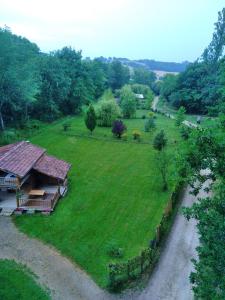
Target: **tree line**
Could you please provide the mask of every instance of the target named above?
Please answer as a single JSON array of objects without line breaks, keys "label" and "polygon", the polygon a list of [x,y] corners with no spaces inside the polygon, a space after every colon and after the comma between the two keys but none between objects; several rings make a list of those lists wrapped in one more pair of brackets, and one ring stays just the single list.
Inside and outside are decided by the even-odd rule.
[{"label": "tree line", "polygon": [[225,42],[225,8],[219,13],[218,20],[215,24],[215,30],[210,44],[204,51],[200,58],[193,63],[189,64],[186,70],[178,75],[166,75],[158,85],[158,91],[163,98],[170,104],[177,108],[183,105],[188,113],[197,114],[209,114],[215,117],[219,112],[219,107],[221,110],[221,105],[225,107],[225,65],[224,50]]},{"label": "tree line", "polygon": [[131,76],[130,70],[119,61],[115,59],[110,62],[104,62],[100,57],[92,60],[88,58],[82,58],[82,52],[69,47],[65,47],[61,49],[47,54],[41,52],[37,45],[22,37],[13,34],[9,28],[0,28],[0,128],[2,131],[7,127],[25,127],[31,118],[49,122],[63,116],[77,114],[81,111],[82,106],[96,101],[102,96],[105,90],[110,89],[114,92],[120,89],[126,84],[131,82],[139,84],[142,83],[151,85],[155,79],[153,73],[146,70],[136,69]]}]

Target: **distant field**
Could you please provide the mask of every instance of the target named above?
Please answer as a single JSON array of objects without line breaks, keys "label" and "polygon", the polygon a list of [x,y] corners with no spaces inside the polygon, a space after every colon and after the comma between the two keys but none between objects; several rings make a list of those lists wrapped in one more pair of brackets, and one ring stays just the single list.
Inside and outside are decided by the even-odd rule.
[{"label": "distant field", "polygon": [[158,70],[154,70],[152,71],[156,74],[157,78],[158,79],[165,76],[165,75],[170,74],[176,75],[180,73],[178,72],[171,72]]},{"label": "distant field", "polygon": [[[105,287],[107,283],[107,264],[113,260],[107,253],[107,245],[115,240],[119,246],[124,249],[124,260],[138,254],[142,248],[147,246],[149,242],[154,236],[156,227],[159,223],[173,186],[176,180],[176,170],[174,164],[176,152],[181,143],[174,142],[179,140],[179,133],[172,120],[159,115],[156,120],[157,128],[154,133],[146,133],[143,131],[145,119],[125,120],[128,130],[128,142],[119,141],[112,137],[111,129],[97,127],[93,135],[97,139],[91,138],[83,123],[83,117],[75,117],[70,119],[72,126],[71,130],[63,133],[62,126],[63,120],[49,126],[36,136],[31,139],[32,142],[46,148],[49,153],[68,161],[73,164],[69,179],[69,191],[66,197],[58,204],[54,213],[49,217],[39,215],[15,217],[15,221],[21,230],[54,246],[64,255],[68,256],[90,274],[99,285]],[[171,165],[169,171],[169,190],[163,193],[161,188],[162,182],[155,159],[155,152],[152,146],[153,137],[160,129],[164,129],[169,139],[168,150],[171,155]],[[132,132],[135,128],[142,132],[142,141],[147,144],[132,141]],[[149,113],[145,111],[138,111],[138,116]]]},{"label": "distant field", "polygon": [[42,290],[40,286],[34,281],[33,276],[28,270],[28,269],[17,263],[11,260],[0,260],[0,299],[3,300],[49,300],[50,298],[44,290]]}]

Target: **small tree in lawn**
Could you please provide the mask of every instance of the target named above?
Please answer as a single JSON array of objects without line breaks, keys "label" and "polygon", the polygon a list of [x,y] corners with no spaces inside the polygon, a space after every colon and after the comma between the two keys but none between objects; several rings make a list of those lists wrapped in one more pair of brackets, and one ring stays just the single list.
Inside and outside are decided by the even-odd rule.
[{"label": "small tree in lawn", "polygon": [[155,137],[153,143],[153,147],[160,152],[164,149],[167,143],[167,139],[165,135],[164,130],[161,130]]},{"label": "small tree in lawn", "polygon": [[91,131],[91,135],[96,126],[96,116],[95,112],[94,107],[90,104],[85,116],[85,121],[86,127]]},{"label": "small tree in lawn", "polygon": [[156,159],[157,161],[157,165],[161,174],[163,183],[163,188],[162,186],[163,191],[166,191],[168,188],[167,176],[168,170],[169,158],[165,150],[165,148],[167,144],[167,139],[163,130],[161,130],[155,137],[153,142],[153,146],[157,151],[157,155]]},{"label": "small tree in lawn", "polygon": [[176,120],[176,124],[175,122],[176,126],[177,126],[179,127],[185,119],[185,115],[186,111],[185,107],[181,106],[178,111],[177,113]]},{"label": "small tree in lawn", "polygon": [[121,138],[122,134],[126,131],[126,127],[124,123],[123,124],[122,120],[115,120],[113,124],[112,131],[112,132],[117,138]]}]

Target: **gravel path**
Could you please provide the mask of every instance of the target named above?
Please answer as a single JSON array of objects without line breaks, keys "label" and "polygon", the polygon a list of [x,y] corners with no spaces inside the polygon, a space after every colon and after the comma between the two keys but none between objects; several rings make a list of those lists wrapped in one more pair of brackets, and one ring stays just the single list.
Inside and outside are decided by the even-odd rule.
[{"label": "gravel path", "polygon": [[76,266],[53,249],[43,244],[39,241],[28,237],[17,229],[9,217],[0,216],[0,259],[13,259],[25,265],[29,268],[38,276],[38,280],[41,285],[47,287],[51,293],[52,299],[59,300],[92,300],[96,299],[100,300],[105,299],[111,299],[112,297],[104,291],[99,288],[87,275]]},{"label": "gravel path", "polygon": [[[140,293],[133,294],[127,299],[138,300],[190,300],[194,299],[193,294],[189,280],[189,276],[193,267],[191,260],[191,258],[196,258],[196,248],[198,245],[198,235],[196,229],[196,221],[192,219],[188,222],[180,212],[176,217],[173,226],[162,253],[161,254],[160,259],[153,273],[150,278],[146,288]],[[182,202],[182,206],[191,206],[196,201],[198,197],[202,198],[208,196],[204,191],[204,188],[210,183],[206,182],[197,197],[190,195],[190,187],[187,188],[184,194]]]},{"label": "gravel path", "polygon": [[158,102],[159,102],[159,96],[155,96],[157,97],[154,97],[152,104],[152,106],[151,106],[153,110],[156,110]]}]

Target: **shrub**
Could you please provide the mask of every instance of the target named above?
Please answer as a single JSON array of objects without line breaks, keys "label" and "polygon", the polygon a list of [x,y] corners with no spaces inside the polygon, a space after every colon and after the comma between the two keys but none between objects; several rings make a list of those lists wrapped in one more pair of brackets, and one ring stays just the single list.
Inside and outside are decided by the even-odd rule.
[{"label": "shrub", "polygon": [[135,129],[132,133],[134,141],[135,140],[140,141],[141,139],[141,135],[140,131],[136,130]]},{"label": "shrub", "polygon": [[85,124],[86,126],[91,132],[92,133],[96,126],[96,116],[95,112],[94,107],[90,104],[85,116]]},{"label": "shrub", "polygon": [[3,145],[15,142],[17,140],[18,136],[15,130],[6,130],[0,134],[0,144]]},{"label": "shrub", "polygon": [[115,120],[113,124],[112,131],[112,132],[117,138],[121,138],[122,134],[126,131],[126,127],[122,120]]},{"label": "shrub", "polygon": [[182,106],[181,106],[178,111],[177,114],[175,122],[176,126],[180,127],[179,126],[181,125],[185,118],[186,109]]},{"label": "shrub", "polygon": [[142,115],[142,119],[146,119],[146,115]]},{"label": "shrub", "polygon": [[156,128],[156,126],[154,118],[149,118],[151,119],[147,119],[145,123],[145,129],[144,127],[145,132],[149,132]]},{"label": "shrub", "polygon": [[123,133],[121,137],[123,139],[121,140],[127,141],[128,139],[128,137],[126,133]]},{"label": "shrub", "polygon": [[108,243],[106,246],[106,251],[107,255],[111,256],[109,257],[118,258],[122,258],[124,256],[124,252],[123,248],[119,247],[118,243],[116,242],[118,241],[113,240],[109,242]]},{"label": "shrub", "polygon": [[148,114],[148,117],[151,118],[156,119],[156,116],[154,112],[152,111],[151,110]]},{"label": "shrub", "polygon": [[153,142],[153,146],[156,150],[160,151],[165,147],[167,143],[167,139],[165,135],[164,130],[161,130],[155,137]]},{"label": "shrub", "polygon": [[71,127],[71,123],[70,122],[66,122],[62,124],[63,128],[64,131],[68,131]]},{"label": "shrub", "polygon": [[125,85],[121,90],[120,97],[121,101],[121,107],[123,114],[124,118],[129,118],[133,117],[136,111],[136,99],[134,93],[133,93],[131,88],[129,85]]},{"label": "shrub", "polygon": [[182,126],[180,130],[181,137],[185,140],[187,140],[189,138],[191,131],[191,129],[190,128],[186,126]]},{"label": "shrub", "polygon": [[118,105],[115,100],[114,98],[107,100],[102,99],[104,100],[99,101],[99,103],[96,110],[97,120],[97,122],[98,126],[107,127],[111,127],[113,123],[121,114],[120,109]]}]

